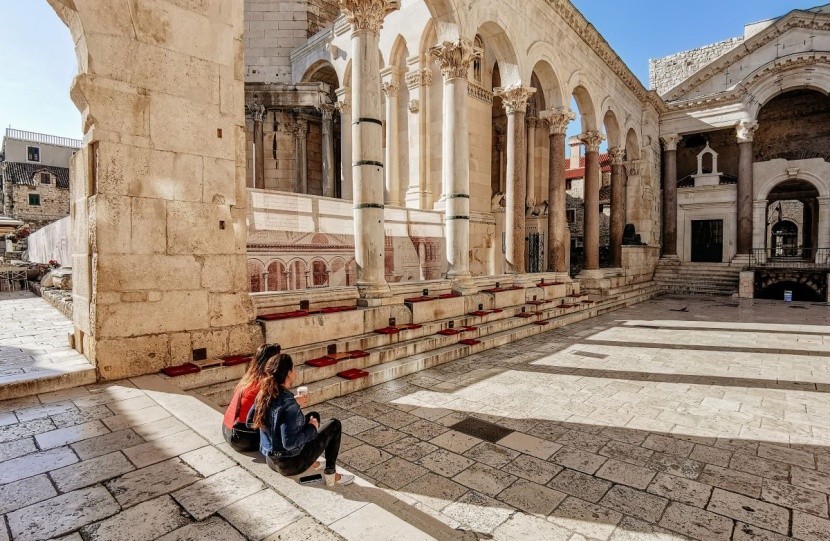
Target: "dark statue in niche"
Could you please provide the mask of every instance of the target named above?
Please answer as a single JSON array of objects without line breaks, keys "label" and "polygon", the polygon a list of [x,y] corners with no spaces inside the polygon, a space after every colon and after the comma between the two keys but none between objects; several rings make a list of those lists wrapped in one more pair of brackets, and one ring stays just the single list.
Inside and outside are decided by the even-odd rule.
[{"label": "dark statue in niche", "polygon": [[635,228],[634,224],[626,224],[624,227],[622,242],[622,245],[645,245],[641,240],[640,235],[635,233]]}]

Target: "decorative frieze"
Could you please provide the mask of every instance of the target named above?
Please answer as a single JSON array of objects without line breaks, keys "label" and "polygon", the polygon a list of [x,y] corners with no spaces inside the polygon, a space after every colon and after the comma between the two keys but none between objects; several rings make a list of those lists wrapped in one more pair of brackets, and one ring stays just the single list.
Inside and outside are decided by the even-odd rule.
[{"label": "decorative frieze", "polygon": [[431,70],[427,68],[424,68],[408,72],[405,77],[406,86],[411,90],[413,90],[421,86],[431,86],[433,79],[433,75]]},{"label": "decorative frieze", "polygon": [[488,104],[492,106],[493,100],[493,93],[477,83],[473,81],[468,81],[468,87],[467,91],[469,96],[473,98]]},{"label": "decorative frieze", "polygon": [[339,0],[340,8],[353,31],[367,30],[376,34],[380,32],[386,15],[400,8],[400,0]]},{"label": "decorative frieze", "polygon": [[494,89],[494,96],[501,98],[505,109],[508,115],[511,115],[518,111],[523,113],[526,112],[529,99],[537,90],[531,87],[525,87],[517,84],[509,87],[498,87]]},{"label": "decorative frieze", "polygon": [[474,46],[472,42],[464,38],[459,38],[453,41],[445,41],[441,45],[430,48],[429,53],[437,62],[446,80],[457,78],[466,78],[468,73],[469,68],[474,60],[482,57],[483,51],[479,48]]}]

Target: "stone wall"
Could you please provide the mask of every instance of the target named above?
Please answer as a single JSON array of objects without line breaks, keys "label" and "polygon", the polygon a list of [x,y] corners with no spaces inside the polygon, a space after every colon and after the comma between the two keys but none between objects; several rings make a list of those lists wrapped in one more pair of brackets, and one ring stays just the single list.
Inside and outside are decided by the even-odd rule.
[{"label": "stone wall", "polygon": [[307,32],[310,37],[326,27],[332,24],[338,16],[340,11],[337,0],[308,0],[307,16],[308,24]]},{"label": "stone wall", "polygon": [[32,262],[47,263],[51,260],[57,261],[63,265],[71,265],[72,255],[70,248],[72,245],[70,217],[65,217],[42,228],[29,236],[27,240],[28,260]]},{"label": "stone wall", "polygon": [[[684,136],[677,146],[677,177],[678,181],[689,175],[697,174],[697,156],[705,147],[707,141],[712,149],[718,154],[718,168],[720,172],[733,177],[738,177],[738,148],[736,130],[732,128],[697,134],[692,134]],[[704,159],[704,169],[709,168],[709,158]]]},{"label": "stone wall", "polygon": [[[39,184],[35,186],[21,185],[14,185],[11,190],[11,217],[25,222],[31,225],[32,232],[69,214],[69,190],[65,188],[57,188],[54,177],[51,184]],[[40,205],[29,205],[29,194],[38,194],[40,199]]]},{"label": "stone wall", "polygon": [[736,37],[699,48],[674,54],[663,58],[649,60],[649,76],[651,89],[655,90],[660,94],[664,94],[689,77],[703,67],[744,42],[742,37]]},{"label": "stone wall", "polygon": [[758,118],[759,125],[753,142],[754,161],[765,161],[776,158],[793,159],[820,157],[830,160],[830,98],[817,91],[809,90],[795,90],[774,98],[761,109]]},{"label": "stone wall", "polygon": [[[291,68],[290,55],[293,49],[304,44],[309,36],[308,0],[245,0],[244,40],[245,54],[245,82],[274,82],[291,83]],[[319,4],[324,0],[317,0]]]}]

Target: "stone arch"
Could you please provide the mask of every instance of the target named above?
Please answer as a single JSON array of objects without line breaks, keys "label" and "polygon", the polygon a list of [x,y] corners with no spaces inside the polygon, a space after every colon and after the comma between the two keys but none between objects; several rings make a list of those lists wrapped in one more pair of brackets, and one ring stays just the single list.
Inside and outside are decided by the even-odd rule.
[{"label": "stone arch", "polygon": [[501,86],[506,87],[522,84],[521,71],[517,53],[513,43],[505,30],[505,26],[496,21],[499,19],[495,16],[488,20],[483,21],[477,28],[476,34],[480,35],[484,40],[486,45],[492,50],[499,67]]},{"label": "stone arch", "polygon": [[590,131],[598,131],[600,123],[599,123],[593,98],[587,88],[580,83],[572,89],[571,94],[577,105],[582,124],[581,128],[583,133]]},{"label": "stone arch", "polygon": [[399,34],[393,43],[389,56],[389,65],[402,69],[406,69],[407,60],[409,56],[408,45],[406,40],[403,36]]},{"label": "stone arch", "polygon": [[[549,109],[559,107],[566,105],[566,101],[563,95],[561,81],[547,56],[546,55],[538,59],[533,66],[531,73],[536,75],[541,86],[538,90],[537,94],[541,94],[545,103],[545,107]],[[529,75],[524,79],[531,80]]]},{"label": "stone arch", "polygon": [[[81,113],[84,144],[72,159],[70,219],[73,223],[73,297],[76,348],[96,364],[100,379],[118,379],[156,372],[166,366],[187,362],[189,353],[170,347],[173,340],[203,332],[234,333],[246,340],[210,345],[207,354],[211,357],[254,351],[263,338],[252,324],[256,312],[243,284],[248,281],[246,249],[247,225],[243,202],[236,199],[245,195],[244,108],[240,105],[244,90],[242,55],[227,54],[238,49],[243,17],[228,18],[224,10],[209,10],[195,3],[181,3],[172,16],[169,2],[148,2],[137,11],[133,1],[47,0],[71,32],[78,61],[78,71],[69,94]],[[230,173],[194,189],[193,167],[176,166],[161,157],[176,154]],[[181,265],[181,255],[195,256],[187,270],[197,284],[211,281],[211,290],[195,296],[178,282],[163,278]],[[126,226],[117,217],[140,202],[148,218],[165,224],[151,235]],[[145,300],[129,303],[111,303],[124,289],[118,275],[142,276],[132,287],[137,293],[153,291]],[[240,99],[238,109],[214,98],[219,85],[229,95]],[[232,10],[242,11],[242,0],[232,0]],[[193,34],[194,26],[218,30]],[[187,67],[198,63],[207,69],[188,71]],[[223,306],[219,314],[210,306]],[[183,197],[201,191],[197,198]],[[108,270],[93,274],[93,268]]]},{"label": "stone arch", "polygon": [[802,55],[795,55],[792,59],[782,61],[781,59],[763,66],[746,76],[740,85],[744,94],[743,104],[748,113],[749,118],[756,120],[762,107],[776,96],[797,89],[809,89],[818,91],[826,95],[830,94],[830,63],[823,61],[810,55],[811,60],[810,65],[793,68],[789,65],[799,59]]},{"label": "stone arch", "polygon": [[306,261],[301,258],[294,258],[289,260],[286,266],[286,270],[288,271],[288,290],[294,290],[305,289],[309,286],[306,283],[306,274],[307,268]]},{"label": "stone arch", "polygon": [[288,289],[287,284],[287,280],[285,274],[285,265],[282,260],[277,259],[269,262],[267,267],[268,277],[268,291],[284,291]]},{"label": "stone arch", "polygon": [[819,197],[830,197],[830,178],[826,181],[811,173],[807,172],[799,172],[798,179],[792,179],[785,171],[769,180],[759,187],[756,197],[756,201],[763,201],[768,199],[770,193],[781,184],[788,181],[797,180],[803,181],[809,183],[818,191]]},{"label": "stone arch", "polygon": [[318,257],[313,259],[311,262],[311,273],[310,277],[311,281],[310,287],[321,287],[329,285],[329,274],[328,276],[329,267],[324,259]]},{"label": "stone arch", "polygon": [[265,271],[264,263],[257,259],[249,259],[247,263],[247,269],[249,292],[254,293],[263,291],[263,275]]},{"label": "stone arch", "polygon": [[329,277],[329,283],[331,287],[346,286],[346,260],[340,256],[332,258],[330,267],[331,273]]},{"label": "stone arch", "polygon": [[605,114],[603,120],[607,142],[609,148],[621,147],[623,143],[621,137],[621,130],[617,119],[617,115],[609,108]]}]

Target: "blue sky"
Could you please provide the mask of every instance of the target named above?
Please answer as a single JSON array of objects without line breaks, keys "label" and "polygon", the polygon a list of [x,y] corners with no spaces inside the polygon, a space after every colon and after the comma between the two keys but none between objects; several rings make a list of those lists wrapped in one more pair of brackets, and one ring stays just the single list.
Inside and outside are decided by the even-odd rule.
[{"label": "blue sky", "polygon": [[[0,21],[4,22],[0,36],[0,64],[4,68],[0,83],[0,125],[70,137],[81,137],[80,115],[69,97],[69,87],[76,70],[76,61],[70,33],[44,0],[0,0]],[[695,2],[669,2],[662,0],[572,0],[575,4],[644,83],[648,85],[648,58],[660,57],[742,34],[743,24],[782,15],[796,8],[809,8],[822,2],[806,3],[790,0],[699,0]]]}]

